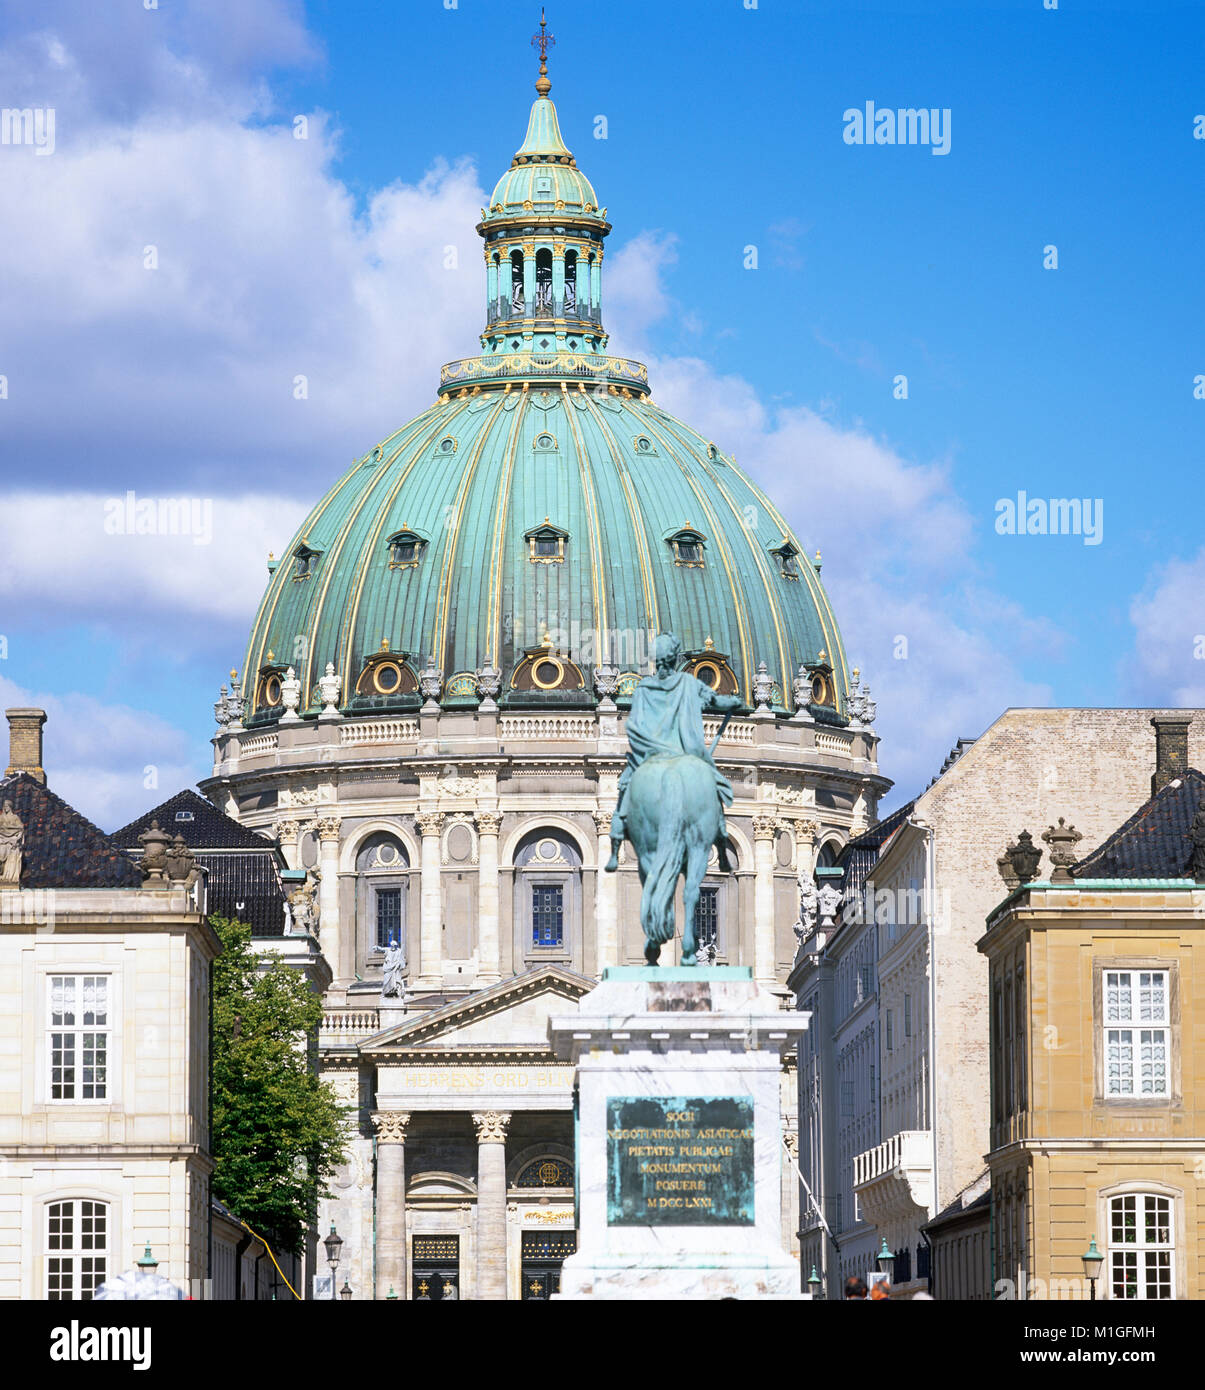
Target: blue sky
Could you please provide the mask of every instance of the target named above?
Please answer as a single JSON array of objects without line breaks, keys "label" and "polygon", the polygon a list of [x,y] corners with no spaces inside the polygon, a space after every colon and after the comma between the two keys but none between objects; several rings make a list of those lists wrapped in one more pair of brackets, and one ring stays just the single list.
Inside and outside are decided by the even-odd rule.
[{"label": "blue sky", "polygon": [[[614,346],[649,359],[656,399],[711,434],[776,495],[807,544],[819,547],[848,648],[879,697],[882,766],[904,795],[920,790],[956,737],[978,733],[1008,704],[1205,704],[1205,552],[1199,526],[1202,431],[1202,217],[1205,12],[1193,5],[876,5],[727,0],[561,3],[550,7],[552,92],[565,134],[614,223],[603,303]],[[440,362],[473,351],[484,299],[472,227],[480,203],[521,139],[532,91],[537,6],[444,0],[200,3],[0,3],[0,104],[55,107],[55,154],[0,146],[8,193],[0,224],[9,256],[0,290],[0,451],[4,701],[48,704],[47,763],[55,786],[109,829],[206,772],[215,686],[241,655],[271,548],[282,549],[303,509],[356,455],[431,401]],[[98,522],[104,501],[128,490],[211,501],[213,539],[112,536]],[[845,143],[843,112],[865,105],[950,109],[951,150]],[[1023,489],[1032,497],[1101,499],[1104,538],[996,534],[996,503]],[[311,399],[299,407],[286,387],[296,371],[311,377]],[[460,274],[440,269],[449,241],[464,248]],[[311,120],[309,140],[292,139],[296,114]]]}]

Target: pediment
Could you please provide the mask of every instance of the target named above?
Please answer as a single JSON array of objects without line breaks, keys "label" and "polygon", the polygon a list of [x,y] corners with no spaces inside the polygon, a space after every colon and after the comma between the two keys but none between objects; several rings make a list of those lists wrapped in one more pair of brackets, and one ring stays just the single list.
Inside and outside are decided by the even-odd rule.
[{"label": "pediment", "polygon": [[418,1014],[361,1042],[360,1053],[388,1053],[403,1049],[407,1051],[548,1050],[548,1019],[554,1014],[564,1014],[566,1005],[575,1004],[596,985],[594,981],[557,966],[544,966],[504,981],[442,1008]]}]

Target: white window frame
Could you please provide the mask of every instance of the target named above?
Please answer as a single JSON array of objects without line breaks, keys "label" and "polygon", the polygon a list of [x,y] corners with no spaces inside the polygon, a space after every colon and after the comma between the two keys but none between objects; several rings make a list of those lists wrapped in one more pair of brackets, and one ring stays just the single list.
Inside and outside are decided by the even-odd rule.
[{"label": "white window frame", "polygon": [[[1176,1296],[1177,1241],[1178,1200],[1170,1194],[1147,1191],[1131,1191],[1109,1195],[1106,1204],[1107,1237],[1106,1274],[1107,1296],[1118,1301],[1132,1301],[1126,1294],[1116,1292],[1116,1274],[1123,1256],[1132,1256],[1133,1283],[1137,1291],[1132,1300],[1174,1300]],[[1128,1202],[1135,1203],[1134,1241],[1116,1241],[1115,1236],[1115,1212]],[[1148,1204],[1164,1203],[1166,1207],[1166,1221],[1162,1229],[1166,1232],[1167,1240],[1146,1240]],[[1165,1255],[1166,1280],[1156,1281],[1163,1285],[1163,1291],[1153,1294],[1147,1255]]]},{"label": "white window frame", "polygon": [[[1167,969],[1133,967],[1103,970],[1101,987],[1104,1081],[1105,1099],[1169,1099],[1172,1092],[1171,972]],[[1142,1073],[1143,1048],[1151,1049],[1152,1066],[1159,1046],[1162,1050],[1163,1073],[1161,1089],[1144,1089]],[[1128,1057],[1128,1075],[1123,1071],[1114,1079],[1110,1052],[1115,1046],[1119,1051],[1118,1067],[1122,1067],[1122,1055]],[[1162,984],[1162,1008],[1155,1008],[1154,993]],[[1110,995],[1115,991],[1116,1003],[1111,1006]],[[1149,991],[1148,1002],[1143,999],[1143,990]]]},{"label": "white window frame", "polygon": [[[43,1261],[44,1291],[46,1299],[52,1301],[91,1301],[93,1291],[107,1279],[113,1223],[111,1203],[95,1198],[59,1198],[45,1203],[43,1228],[44,1248]],[[52,1220],[60,1219],[61,1208],[70,1208],[71,1238],[69,1245],[52,1248],[52,1239],[62,1239],[61,1232],[52,1232]],[[52,1292],[52,1283],[65,1271],[52,1269],[55,1262],[66,1266],[70,1281],[70,1293]],[[86,1244],[85,1223],[96,1220],[98,1215],[102,1223],[99,1244]],[[85,1269],[85,1262],[99,1262],[99,1268]],[[85,1278],[90,1282],[86,1292],[83,1286]]]},{"label": "white window frame", "polygon": [[[56,972],[46,974],[46,1075],[46,1101],[51,1104],[96,1105],[113,1103],[113,1046],[114,980],[111,972],[98,971]],[[56,1037],[70,1037],[73,1075],[70,1094],[55,1095],[55,1067]],[[103,1023],[86,1024],[83,1004],[86,981],[103,982],[104,994]],[[94,1059],[97,1038],[101,1039],[103,1080],[89,1083],[84,1080],[85,1038],[91,1038]],[[71,981],[71,1023],[55,1024],[56,1013],[67,1015],[68,1009],[55,1010],[55,981]],[[83,1095],[86,1084],[93,1086],[93,1095]]]}]

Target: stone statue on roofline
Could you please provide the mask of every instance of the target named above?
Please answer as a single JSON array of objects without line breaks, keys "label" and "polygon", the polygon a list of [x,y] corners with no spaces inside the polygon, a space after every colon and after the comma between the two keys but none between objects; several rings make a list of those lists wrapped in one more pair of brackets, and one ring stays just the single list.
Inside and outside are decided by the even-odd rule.
[{"label": "stone statue on roofline", "polygon": [[24,825],[14,810],[11,800],[6,799],[0,812],[0,886],[11,887],[19,886],[23,860]]}]

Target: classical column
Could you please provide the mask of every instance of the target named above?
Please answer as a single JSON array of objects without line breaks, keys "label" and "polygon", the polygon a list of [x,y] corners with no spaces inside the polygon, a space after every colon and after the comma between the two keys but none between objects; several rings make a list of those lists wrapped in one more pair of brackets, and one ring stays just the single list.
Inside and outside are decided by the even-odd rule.
[{"label": "classical column", "polygon": [[440,963],[442,956],[442,901],[440,877],[440,834],[444,819],[443,814],[438,812],[419,812],[416,816],[416,823],[421,833],[420,888],[420,966],[418,984],[423,987],[436,987],[441,981]]},{"label": "classical column", "polygon": [[618,873],[610,874],[602,870],[611,853],[610,834],[612,812],[599,810],[594,813],[597,831],[596,916],[596,972],[601,977],[604,967],[619,964],[618,919]]},{"label": "classical column", "polygon": [[344,979],[348,976],[341,957],[341,936],[339,919],[338,862],[340,821],[337,816],[318,818],[314,823],[314,829],[320,840],[319,926],[321,947],[335,980]]},{"label": "classical column", "polygon": [[755,815],[753,819],[755,880],[754,895],[754,977],[760,984],[775,985],[773,864],[774,839],[778,826],[775,817],[767,815]]},{"label": "classical column", "polygon": [[406,1266],[405,1132],[411,1116],[407,1112],[377,1111],[372,1116],[377,1142],[375,1204],[377,1264],[375,1299],[386,1298],[391,1287],[400,1299],[410,1298],[410,1290]]},{"label": "classical column", "polygon": [[534,244],[523,244],[523,271],[524,317],[533,316],[536,290],[536,253]]},{"label": "classical column", "polygon": [[506,1131],[511,1118],[509,1113],[491,1111],[472,1115],[477,1130],[478,1146],[477,1257],[476,1296],[481,1299],[503,1300],[507,1297],[506,1155],[505,1150]]},{"label": "classical column", "polygon": [[479,871],[478,903],[479,913],[478,958],[478,984],[484,986],[497,983],[501,977],[500,940],[500,907],[498,849],[498,834],[502,818],[499,813],[479,811],[475,816],[479,839],[478,867]]},{"label": "classical column", "polygon": [[299,821],[292,819],[278,821],[276,831],[282,854],[289,869],[297,869],[299,865],[298,843],[300,831]]},{"label": "classical column", "polygon": [[798,820],[793,825],[796,845],[796,863],[797,875],[801,882],[805,879],[811,879],[814,873],[816,854],[816,839],[821,826],[814,820]]},{"label": "classical column", "polygon": [[487,253],[486,261],[487,271],[487,286],[488,316],[491,323],[496,316],[498,308],[498,289],[499,271],[498,263],[494,255]]}]

